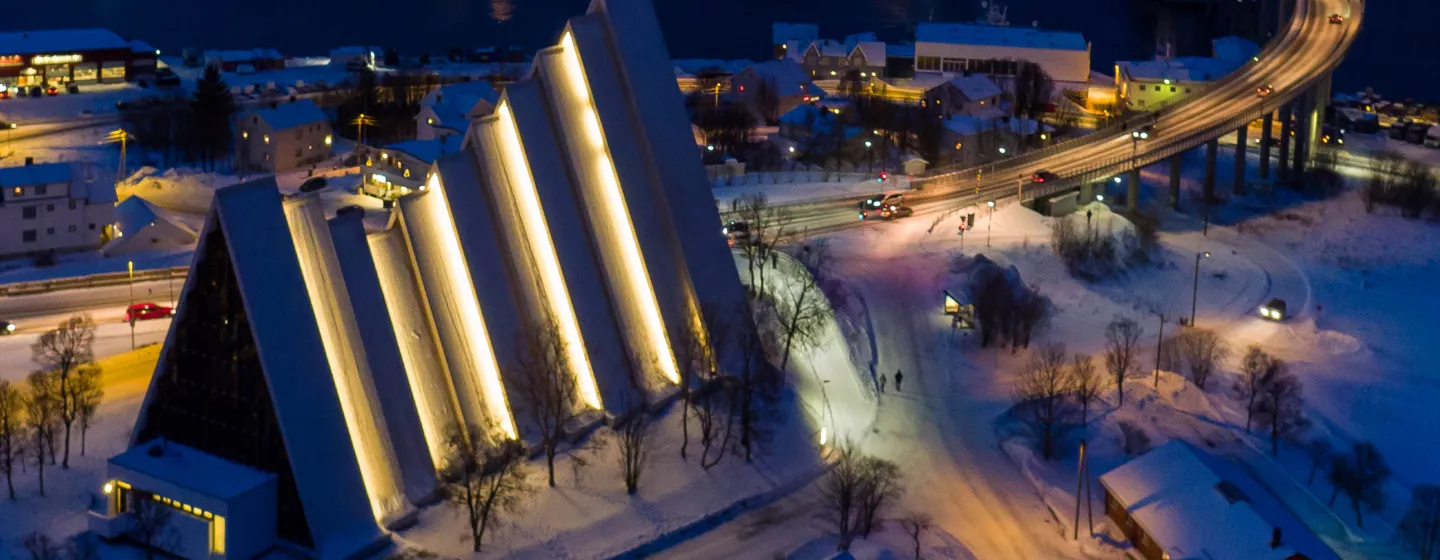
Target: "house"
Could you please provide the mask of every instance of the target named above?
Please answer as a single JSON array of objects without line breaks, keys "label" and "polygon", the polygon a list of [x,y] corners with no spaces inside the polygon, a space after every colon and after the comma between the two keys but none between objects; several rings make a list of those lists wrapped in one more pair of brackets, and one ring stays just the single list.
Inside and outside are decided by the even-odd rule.
[{"label": "house", "polygon": [[361,193],[388,200],[422,189],[425,179],[434,163],[442,157],[461,150],[464,137],[448,133],[431,139],[402,142],[379,148],[366,147],[361,150],[362,178]]},{"label": "house", "polygon": [[843,107],[833,104],[828,106],[817,103],[799,105],[779,118],[778,135],[786,141],[787,148],[793,145],[800,154],[826,154],[838,151],[864,149],[863,143],[869,133],[861,127],[847,124]]},{"label": "house", "polygon": [[986,74],[1002,84],[1018,74],[1023,61],[1037,64],[1054,83],[1057,91],[1066,90],[1083,91],[1087,84],[1090,70],[1090,45],[1080,33],[1042,30],[1034,28],[958,23],[921,23],[916,28],[915,71],[917,76],[926,73],[961,74],[966,72]]},{"label": "house", "polygon": [[797,57],[801,55],[800,50],[811,43],[817,40],[819,36],[817,24],[809,23],[797,23],[776,22],[772,23],[772,50],[775,58]]},{"label": "house", "polygon": [[886,43],[878,41],[858,41],[848,54],[847,67],[852,70],[858,70],[861,78],[879,78],[887,75],[888,63],[887,47]]},{"label": "house", "polygon": [[1102,475],[1099,479],[1105,493],[1105,512],[1146,560],[1235,559],[1258,560],[1338,560],[1338,556],[1237,464],[1206,452],[1180,440],[1172,440]]},{"label": "house", "polygon": [[303,99],[298,101],[243,113],[237,120],[235,127],[237,158],[241,165],[253,171],[278,173],[330,158],[333,141],[330,122],[327,117],[311,100]]},{"label": "house", "polygon": [[1138,61],[1121,61],[1116,63],[1115,86],[1118,96],[1127,109],[1137,111],[1154,111],[1187,97],[1204,92],[1211,84],[1250,62],[1260,50],[1257,44],[1239,37],[1225,37],[1212,41],[1213,57],[1160,57],[1154,60]]},{"label": "house", "polygon": [[846,36],[843,40],[816,39],[806,46],[799,60],[811,77],[818,80],[839,79],[844,78],[852,72],[858,77],[864,79],[877,78],[884,74],[887,62],[885,44],[877,40],[874,33],[868,32]]},{"label": "house", "polygon": [[787,58],[752,64],[731,77],[732,99],[746,107],[759,119],[771,122],[802,104],[823,96],[823,92],[812,82],[808,74],[798,62]]},{"label": "house", "polygon": [[460,82],[439,87],[427,94],[420,102],[421,108],[416,116],[417,140],[430,140],[443,136],[464,133],[472,120],[491,114],[499,98],[499,91],[487,80],[476,80],[467,82]]},{"label": "house", "polygon": [[375,61],[375,52],[381,49],[377,47],[357,46],[346,46],[332,49],[329,54],[329,65],[337,67],[350,68],[368,67],[373,68]]},{"label": "house", "polygon": [[972,165],[1004,158],[1026,138],[1054,130],[1047,125],[1029,118],[1005,116],[1002,112],[983,113],[979,116],[964,114],[954,114],[942,119],[940,150],[941,163],[946,165],[953,164]]},{"label": "house", "polygon": [[140,55],[141,68],[135,68],[135,55],[129,43],[107,29],[61,29],[0,32],[0,85],[6,88],[51,85],[109,83],[133,81],[138,69],[143,69],[146,60],[154,59],[155,52]]},{"label": "house", "polygon": [[24,166],[0,168],[0,257],[8,257],[84,251],[99,249],[104,239],[115,236],[115,190],[111,184],[75,180],[71,163],[34,164],[28,157]]},{"label": "house", "polygon": [[279,52],[273,49],[253,49],[251,50],[217,50],[205,51],[203,55],[204,65],[217,67],[224,72],[245,73],[252,73],[257,71],[280,70],[285,68],[285,59]]},{"label": "house", "polygon": [[116,222],[115,226],[116,236],[104,245],[102,250],[106,256],[129,254],[150,250],[192,246],[198,241],[199,229],[177,214],[160,208],[139,196],[130,196],[115,206]]},{"label": "house", "polygon": [[1007,114],[1001,108],[1002,91],[992,80],[980,74],[958,76],[947,80],[927,90],[922,101],[922,106],[933,107],[940,116],[963,115],[997,118]]}]

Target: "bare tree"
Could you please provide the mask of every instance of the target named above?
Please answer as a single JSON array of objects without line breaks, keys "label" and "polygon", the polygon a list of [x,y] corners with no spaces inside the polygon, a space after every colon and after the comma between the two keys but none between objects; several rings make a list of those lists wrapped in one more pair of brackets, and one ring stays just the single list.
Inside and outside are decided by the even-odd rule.
[{"label": "bare tree", "polygon": [[732,213],[738,221],[743,222],[748,229],[748,235],[736,242],[746,257],[749,282],[752,296],[756,297],[766,292],[765,269],[775,261],[775,252],[779,246],[787,242],[795,233],[791,228],[794,217],[788,209],[771,205],[763,192],[740,197],[732,205]]},{"label": "bare tree", "polygon": [[72,380],[81,366],[93,361],[93,345],[95,334],[95,325],[88,315],[77,315],[69,318],[55,329],[45,332],[31,345],[32,359],[43,370],[57,375],[58,417],[64,428],[64,448],[62,468],[69,469],[70,446],[72,427],[81,415],[81,409]]},{"label": "bare tree", "polygon": [[712,336],[712,330],[719,327],[714,313],[708,313],[703,308],[701,314],[705,324],[685,330],[683,343],[684,355],[688,358],[679,365],[682,432],[682,443],[680,451],[681,460],[686,460],[690,433],[690,423],[693,393],[696,383],[707,384],[717,375],[718,367],[713,344],[724,339],[723,333],[719,336]]},{"label": "bare tree", "polygon": [[649,421],[642,405],[637,413],[620,427],[617,434],[617,443],[620,452],[619,456],[622,475],[627,493],[632,495],[637,492],[640,479],[647,467],[652,446]]},{"label": "bare tree", "polygon": [[40,495],[45,496],[44,477],[44,468],[47,452],[52,464],[54,464],[53,442],[58,420],[59,403],[56,395],[54,374],[42,371],[30,373],[27,379],[29,394],[26,404],[27,429],[30,437],[29,451],[37,469]]},{"label": "bare tree", "polygon": [[1176,337],[1176,347],[1187,368],[1193,383],[1203,391],[1207,389],[1207,385],[1218,364],[1223,361],[1228,354],[1228,348],[1224,341],[1213,331],[1198,329],[1188,329]]},{"label": "bare tree", "polygon": [[1314,477],[1322,464],[1331,457],[1332,444],[1329,440],[1321,436],[1317,436],[1306,441],[1303,447],[1305,452],[1311,463],[1311,470],[1307,480],[1307,485],[1313,484]]},{"label": "bare tree", "polygon": [[98,364],[92,363],[80,367],[70,382],[74,405],[79,412],[80,434],[80,455],[85,455],[86,449],[86,438],[89,429],[93,426],[96,419],[99,407],[104,395],[104,391],[101,381],[102,368]]},{"label": "bare tree", "polygon": [[1246,402],[1246,424],[1245,429],[1248,434],[1251,430],[1252,421],[1262,390],[1262,381],[1274,360],[1257,345],[1252,345],[1247,348],[1246,353],[1242,360],[1240,377],[1236,384],[1236,391],[1239,398]]},{"label": "bare tree", "polygon": [[540,444],[545,454],[549,487],[556,487],[554,461],[558,448],[566,433],[583,410],[577,382],[571,374],[566,342],[562,338],[558,327],[552,321],[532,327],[522,343],[524,347],[519,362],[519,392],[527,406],[527,411],[536,429]]},{"label": "bare tree", "polygon": [[828,245],[823,239],[803,246],[796,257],[805,272],[790,289],[777,289],[776,302],[778,318],[782,325],[784,341],[781,357],[780,372],[786,371],[794,345],[798,342],[805,348],[818,343],[818,338],[830,315],[828,305],[820,284],[830,272],[832,264]]},{"label": "bare tree", "polygon": [[1096,370],[1093,360],[1090,356],[1076,353],[1073,357],[1071,374],[1073,379],[1074,394],[1081,407],[1081,424],[1088,427],[1088,410],[1090,405],[1100,399],[1103,388],[1103,380]]},{"label": "bare tree", "polygon": [[23,394],[8,381],[0,379],[0,471],[5,474],[10,499],[16,499],[13,478],[17,460],[23,461],[26,418],[26,400]]},{"label": "bare tree", "polygon": [[478,440],[480,434],[489,433],[476,426],[468,430],[472,437],[457,426],[451,426],[448,437],[448,454],[442,481],[450,500],[467,512],[468,534],[461,538],[471,541],[474,553],[481,550],[486,530],[500,525],[504,516],[517,510],[523,497],[533,491],[527,480],[523,451],[519,443],[513,440],[506,440],[489,444]]},{"label": "bare tree", "polygon": [[[1381,511],[1386,504],[1385,483],[1393,473],[1375,445],[1369,441],[1354,442],[1351,454],[1334,456],[1330,477],[1338,493],[1344,493],[1349,499],[1356,517],[1357,527],[1363,528],[1362,510]],[[1335,493],[1329,502],[1333,505]]]},{"label": "bare tree", "polygon": [[1265,374],[1262,378],[1260,399],[1256,406],[1256,412],[1261,426],[1269,428],[1273,454],[1278,454],[1279,441],[1308,427],[1310,422],[1304,415],[1303,385],[1297,376],[1290,372],[1286,363],[1277,359],[1271,359]]},{"label": "bare tree", "polygon": [[901,525],[911,537],[914,547],[914,560],[921,560],[921,537],[924,532],[929,530],[933,524],[933,519],[929,514],[918,512],[910,512],[900,520]]},{"label": "bare tree", "polygon": [[848,550],[856,532],[856,522],[857,514],[860,509],[860,494],[864,480],[862,463],[864,458],[851,441],[847,440],[836,445],[836,455],[834,465],[821,483],[823,502],[827,512],[836,526],[839,541],[838,550]]},{"label": "bare tree", "polygon": [[891,461],[869,456],[865,456],[861,463],[862,480],[859,491],[859,516],[856,528],[861,535],[867,538],[877,526],[881,511],[888,505],[898,500],[903,492],[901,485],[901,474],[898,465]]},{"label": "bare tree", "polygon": [[1068,400],[1073,384],[1066,362],[1065,345],[1051,342],[1036,350],[1013,390],[1015,405],[1013,411],[1021,422],[1040,439],[1043,459],[1049,460],[1056,456],[1056,442],[1077,425],[1075,406]]},{"label": "bare tree", "polygon": [[1410,507],[1400,524],[1402,538],[1418,553],[1420,560],[1431,560],[1440,555],[1440,486],[1427,484],[1416,486],[1412,491]]},{"label": "bare tree", "polygon": [[169,552],[176,548],[179,538],[179,533],[171,524],[174,511],[173,507],[156,499],[147,499],[142,495],[137,495],[133,501],[131,512],[131,525],[128,535],[145,549],[146,560],[153,560],[156,551]]},{"label": "bare tree", "polygon": [[22,545],[31,560],[60,560],[62,549],[58,543],[42,532],[37,530],[26,535],[22,541]]},{"label": "bare tree", "polygon": [[1127,317],[1116,317],[1107,325],[1106,333],[1105,359],[1107,370],[1114,381],[1117,391],[1117,406],[1124,404],[1124,380],[1138,369],[1137,356],[1141,338],[1145,330],[1137,322]]}]

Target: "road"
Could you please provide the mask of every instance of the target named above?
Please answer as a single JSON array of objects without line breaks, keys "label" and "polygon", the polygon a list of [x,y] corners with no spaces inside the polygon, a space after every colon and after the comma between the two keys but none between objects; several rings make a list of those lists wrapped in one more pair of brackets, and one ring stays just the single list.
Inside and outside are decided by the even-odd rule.
[{"label": "road", "polygon": [[[0,319],[18,324],[18,332],[35,332],[50,328],[72,315],[79,314],[89,314],[98,324],[122,323],[125,309],[132,300],[131,286],[127,284],[112,286],[95,287],[28,295],[9,296],[0,298]],[[182,286],[181,282],[152,281],[135,283],[133,287],[133,302],[151,302],[168,307],[179,294]],[[170,294],[173,287],[174,297]]]}]

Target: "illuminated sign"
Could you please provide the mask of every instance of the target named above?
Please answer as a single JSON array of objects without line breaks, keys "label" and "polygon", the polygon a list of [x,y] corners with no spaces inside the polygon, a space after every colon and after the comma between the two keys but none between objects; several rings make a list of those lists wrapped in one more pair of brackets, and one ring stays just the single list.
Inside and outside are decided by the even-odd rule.
[{"label": "illuminated sign", "polygon": [[24,64],[24,60],[22,56],[18,55],[6,55],[4,56],[0,56],[0,67],[7,67],[20,66]]},{"label": "illuminated sign", "polygon": [[37,65],[72,64],[81,62],[83,57],[79,54],[64,54],[62,55],[37,55],[32,58],[32,64]]}]

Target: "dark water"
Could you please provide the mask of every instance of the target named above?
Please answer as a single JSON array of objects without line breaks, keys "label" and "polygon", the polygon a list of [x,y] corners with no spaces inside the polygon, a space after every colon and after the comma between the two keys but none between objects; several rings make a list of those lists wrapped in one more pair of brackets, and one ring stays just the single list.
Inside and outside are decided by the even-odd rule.
[{"label": "dark water", "polygon": [[[186,46],[214,48],[275,47],[289,54],[320,54],[335,46],[361,43],[395,47],[413,53],[425,48],[436,54],[449,45],[517,44],[531,50],[554,42],[566,18],[584,11],[590,0],[21,0],[7,3],[0,30],[106,26],[127,37],[140,38],[171,52]],[[933,17],[936,21],[973,19],[980,13],[979,0],[654,0],[673,56],[685,58],[759,58],[768,53],[772,20],[818,22],[825,37],[873,29],[891,39],[907,36],[913,22]],[[1336,80],[1336,91],[1354,91],[1369,84],[1389,97],[1440,100],[1440,0],[1373,0],[1368,4],[1367,24]],[[1152,52],[1151,25],[1142,6],[1149,0],[1009,0],[1011,22],[1021,26],[1037,20],[1044,27],[1080,31],[1092,42],[1094,69],[1109,74],[1114,60],[1149,57]],[[507,21],[496,23],[496,13]]]}]

